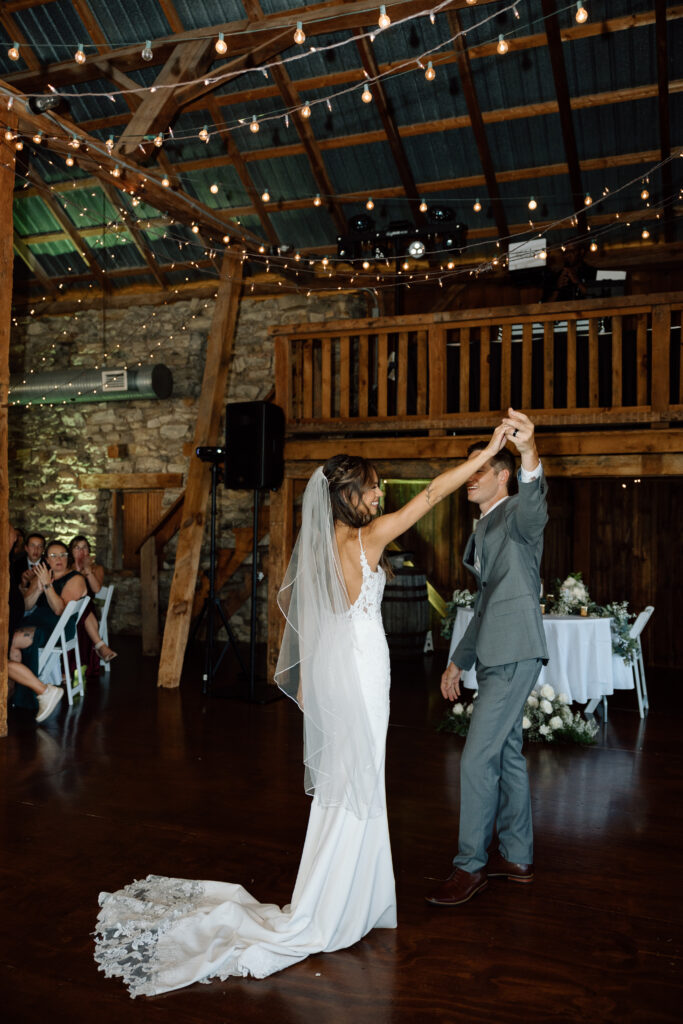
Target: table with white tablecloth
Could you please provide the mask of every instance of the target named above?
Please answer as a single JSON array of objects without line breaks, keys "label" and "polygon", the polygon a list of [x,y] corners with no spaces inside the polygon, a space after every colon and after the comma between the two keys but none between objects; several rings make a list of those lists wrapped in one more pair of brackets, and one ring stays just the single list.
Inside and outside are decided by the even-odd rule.
[{"label": "table with white tablecloth", "polygon": [[[612,651],[611,619],[574,616],[546,616],[543,620],[549,657],[548,664],[542,669],[537,686],[549,683],[557,693],[565,693],[573,701],[595,705],[604,696],[608,696],[618,689],[634,689],[631,667]],[[459,608],[454,623],[449,653],[449,659],[472,619],[472,608]],[[473,668],[463,673],[462,680],[466,687],[476,689],[476,674]]]}]

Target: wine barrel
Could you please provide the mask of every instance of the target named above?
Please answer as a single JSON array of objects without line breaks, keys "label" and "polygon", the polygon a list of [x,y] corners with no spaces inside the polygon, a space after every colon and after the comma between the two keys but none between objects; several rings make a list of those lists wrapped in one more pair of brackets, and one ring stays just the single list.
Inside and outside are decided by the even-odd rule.
[{"label": "wine barrel", "polygon": [[405,566],[396,570],[395,576],[386,583],[382,606],[382,617],[390,651],[422,653],[430,621],[430,614],[425,573],[416,568]]}]

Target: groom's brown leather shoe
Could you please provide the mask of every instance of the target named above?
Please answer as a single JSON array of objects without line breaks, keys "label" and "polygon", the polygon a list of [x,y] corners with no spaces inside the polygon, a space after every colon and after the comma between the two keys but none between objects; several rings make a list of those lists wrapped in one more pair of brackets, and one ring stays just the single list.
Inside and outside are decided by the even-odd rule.
[{"label": "groom's brown leather shoe", "polygon": [[447,880],[432,894],[425,897],[428,902],[435,905],[448,906],[455,906],[466,902],[487,885],[487,872],[483,869],[477,872],[470,873],[456,867]]},{"label": "groom's brown leather shoe", "polygon": [[533,881],[534,877],[534,871],[533,864],[516,863],[508,861],[501,855],[500,851],[496,851],[490,854],[486,868],[489,877],[506,877],[508,880],[520,883],[527,884]]}]

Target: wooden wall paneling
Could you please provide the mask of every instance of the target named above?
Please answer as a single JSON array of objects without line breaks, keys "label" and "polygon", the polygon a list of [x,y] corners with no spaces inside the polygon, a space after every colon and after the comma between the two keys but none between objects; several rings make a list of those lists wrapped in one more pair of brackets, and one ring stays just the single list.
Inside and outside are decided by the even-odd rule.
[{"label": "wooden wall paneling", "polygon": [[388,337],[387,332],[383,331],[377,335],[377,413],[378,417],[385,417],[388,412]]},{"label": "wooden wall paneling", "polygon": [[314,370],[313,366],[314,346],[314,339],[308,338],[301,344],[302,356],[302,416],[306,419],[313,419],[313,394]]},{"label": "wooden wall paneling", "polygon": [[292,410],[293,416],[297,419],[302,419],[304,414],[303,395],[303,353],[304,341],[300,339],[296,339],[292,345],[292,362],[293,366],[292,385]]},{"label": "wooden wall paneling", "polygon": [[290,343],[287,337],[280,335],[276,335],[274,341],[275,400],[276,404],[283,409],[287,422],[291,417],[292,413],[291,406],[292,382],[291,380],[292,372],[290,357]]},{"label": "wooden wall paneling", "polygon": [[293,546],[295,480],[286,477],[279,489],[270,495],[270,530],[268,572],[268,627],[267,650],[267,682],[272,683],[278,656],[280,643],[284,626],[284,619],[277,602],[278,593],[284,577]]},{"label": "wooden wall paneling", "polygon": [[654,411],[663,412],[668,408],[670,399],[670,367],[671,311],[670,306],[658,306],[653,309],[652,315],[651,404]]},{"label": "wooden wall paneling", "polygon": [[567,387],[566,408],[573,409],[577,407],[577,329],[576,320],[570,319],[567,323]]},{"label": "wooden wall paneling", "polygon": [[636,342],[636,356],[637,406],[643,406],[647,404],[648,375],[647,344],[647,330],[648,320],[647,313],[640,313],[637,317]]},{"label": "wooden wall paneling", "polygon": [[369,408],[370,372],[369,371],[369,339],[367,333],[360,333],[358,340],[358,415],[362,417],[367,417]]},{"label": "wooden wall paneling", "polygon": [[578,571],[585,572],[587,567],[591,565],[591,548],[592,496],[591,481],[583,479],[575,480],[574,495],[574,505],[573,564],[572,569],[567,571]]},{"label": "wooden wall paneling", "polygon": [[623,405],[622,383],[622,361],[623,357],[622,342],[622,336],[623,318],[619,315],[612,317],[612,352],[611,356],[612,370],[612,385],[611,404],[615,407],[619,407]]},{"label": "wooden wall paneling", "polygon": [[321,341],[321,364],[320,368],[321,382],[320,392],[321,398],[321,416],[324,418],[329,418],[333,415],[332,402],[333,368],[332,362],[333,346],[333,339],[325,336]]},{"label": "wooden wall paneling", "polygon": [[491,329],[489,325],[485,325],[480,328],[480,400],[479,411],[484,412],[489,411],[490,407],[490,335]]},{"label": "wooden wall paneling", "polygon": [[543,351],[543,408],[547,410],[553,408],[554,366],[554,325],[552,321],[544,321],[544,328]]},{"label": "wooden wall paneling", "polygon": [[531,409],[532,387],[532,339],[533,325],[530,321],[523,324],[522,341],[522,397],[521,404],[523,409]]},{"label": "wooden wall paneling", "polygon": [[397,380],[397,407],[396,412],[398,416],[405,416],[407,412],[408,376],[408,333],[400,330],[398,339]]},{"label": "wooden wall paneling", "polygon": [[348,418],[350,411],[350,373],[351,369],[350,358],[350,337],[347,335],[342,335],[339,342],[340,354],[339,377],[339,415],[343,418]]},{"label": "wooden wall paneling", "polygon": [[599,403],[599,338],[598,334],[599,322],[594,316],[589,319],[589,337],[588,341],[589,355],[588,373],[589,373],[588,389],[589,397],[589,407],[596,408]]},{"label": "wooden wall paneling", "polygon": [[511,333],[512,325],[509,323],[505,323],[502,328],[501,339],[501,410],[506,410],[511,405],[512,401],[511,366]]},{"label": "wooden wall paneling", "polygon": [[461,413],[470,411],[470,328],[466,326],[459,328],[459,402],[458,411]]},{"label": "wooden wall paneling", "polygon": [[417,375],[416,388],[417,392],[416,401],[416,411],[418,415],[426,415],[428,408],[428,333],[422,330],[417,332],[416,337],[416,357]]}]

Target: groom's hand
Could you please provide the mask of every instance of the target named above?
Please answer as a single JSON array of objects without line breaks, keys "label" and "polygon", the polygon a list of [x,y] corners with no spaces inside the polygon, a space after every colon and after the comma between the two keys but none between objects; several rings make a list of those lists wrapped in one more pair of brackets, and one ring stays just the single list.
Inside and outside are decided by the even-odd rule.
[{"label": "groom's hand", "polygon": [[441,691],[444,698],[451,701],[455,701],[460,695],[460,690],[461,668],[457,667],[453,662],[449,662],[447,668],[443,674],[441,680]]}]

